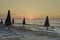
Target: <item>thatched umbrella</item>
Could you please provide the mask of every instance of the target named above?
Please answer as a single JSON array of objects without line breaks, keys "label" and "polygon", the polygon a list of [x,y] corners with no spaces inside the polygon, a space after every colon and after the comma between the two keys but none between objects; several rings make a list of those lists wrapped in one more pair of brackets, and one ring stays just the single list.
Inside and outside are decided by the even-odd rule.
[{"label": "thatched umbrella", "polygon": [[3,21],[2,18],[0,24],[3,24]]},{"label": "thatched umbrella", "polygon": [[47,27],[47,31],[49,26],[50,26],[48,17],[47,15],[44,26]]},{"label": "thatched umbrella", "polygon": [[14,24],[14,17],[12,20],[12,24]]},{"label": "thatched umbrella", "polygon": [[26,24],[25,19],[24,17],[23,20],[22,24],[25,25]]},{"label": "thatched umbrella", "polygon": [[6,26],[11,25],[11,21],[10,10],[8,10],[8,12],[7,17],[5,21],[5,25],[8,25]]}]

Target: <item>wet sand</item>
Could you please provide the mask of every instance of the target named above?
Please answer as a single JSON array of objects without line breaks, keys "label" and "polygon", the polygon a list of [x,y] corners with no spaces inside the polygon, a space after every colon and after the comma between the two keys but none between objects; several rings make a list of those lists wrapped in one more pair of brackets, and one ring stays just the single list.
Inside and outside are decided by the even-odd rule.
[{"label": "wet sand", "polygon": [[14,28],[9,28],[9,31],[8,28],[0,28],[0,40],[60,40],[60,36],[56,35],[58,36],[53,35],[55,36],[44,34],[43,33],[30,30],[26,29],[28,30],[25,29],[23,30],[16,28],[18,29]]}]

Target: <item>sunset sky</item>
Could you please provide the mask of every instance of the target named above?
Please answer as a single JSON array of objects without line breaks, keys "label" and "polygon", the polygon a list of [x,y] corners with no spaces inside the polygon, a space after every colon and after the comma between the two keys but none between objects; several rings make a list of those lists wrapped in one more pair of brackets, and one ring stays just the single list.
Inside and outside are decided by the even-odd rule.
[{"label": "sunset sky", "polygon": [[60,0],[0,0],[0,18],[6,18],[7,13],[10,8],[12,18],[24,18],[22,17],[33,19],[43,19],[48,15],[50,19],[60,19]]}]

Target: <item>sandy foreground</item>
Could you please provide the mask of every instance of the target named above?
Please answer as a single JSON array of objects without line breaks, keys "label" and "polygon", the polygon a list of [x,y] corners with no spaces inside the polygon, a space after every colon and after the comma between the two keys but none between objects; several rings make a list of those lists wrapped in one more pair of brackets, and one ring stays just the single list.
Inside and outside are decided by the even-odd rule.
[{"label": "sandy foreground", "polygon": [[11,28],[7,29],[9,28],[0,28],[0,40],[60,40],[60,36],[59,35],[55,35],[51,34],[53,35],[48,35],[48,33],[43,34],[43,32],[39,32],[28,30],[24,30],[26,29],[22,30],[18,29],[17,27],[17,29],[13,28],[15,29]]}]

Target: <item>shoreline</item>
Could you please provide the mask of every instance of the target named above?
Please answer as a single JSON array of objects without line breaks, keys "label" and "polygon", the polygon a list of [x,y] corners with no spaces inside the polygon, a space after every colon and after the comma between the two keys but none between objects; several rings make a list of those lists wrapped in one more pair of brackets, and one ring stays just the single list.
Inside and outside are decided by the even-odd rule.
[{"label": "shoreline", "polygon": [[[60,36],[57,35],[56,37],[55,35],[48,35],[48,33],[44,31],[36,31],[36,30],[34,30],[33,28],[32,29],[29,29],[28,28],[23,30],[21,29],[21,27],[23,28],[22,26],[21,27],[20,26],[19,27],[15,27],[16,26],[9,28],[9,31],[8,28],[7,28],[8,26],[7,27],[6,26],[4,27],[4,26],[2,28],[0,28],[0,32],[1,34],[0,34],[0,37],[1,39],[5,39],[8,40],[8,39],[13,39],[13,38],[18,40],[19,39],[19,40],[24,40],[24,38],[29,40],[29,38],[28,37],[30,37],[30,39],[33,39],[35,36],[37,39],[39,39],[39,36],[41,38],[41,37],[43,38],[44,37],[45,38],[45,37],[48,37],[48,38],[54,38],[55,39],[55,38],[59,38]],[[1,30],[3,30],[1,31]],[[2,36],[2,35],[4,35]],[[7,36],[5,37],[5,36]],[[1,25],[2,26],[2,25]],[[9,26],[10,27],[10,26]],[[26,27],[26,26],[25,26]],[[6,27],[6,28],[5,27]],[[15,28],[14,28],[15,27]],[[19,28],[19,29],[18,29]],[[10,37],[11,37],[11,38]],[[26,37],[26,38],[25,38]]]}]

